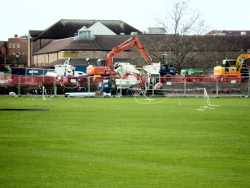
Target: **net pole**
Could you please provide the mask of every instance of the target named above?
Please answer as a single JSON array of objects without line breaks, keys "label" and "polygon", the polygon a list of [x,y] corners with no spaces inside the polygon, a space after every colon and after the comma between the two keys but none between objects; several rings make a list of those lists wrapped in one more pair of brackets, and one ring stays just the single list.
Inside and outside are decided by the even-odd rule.
[{"label": "net pole", "polygon": [[204,88],[204,97],[206,100],[208,106],[211,106],[211,104],[209,96],[207,92],[206,88]]}]

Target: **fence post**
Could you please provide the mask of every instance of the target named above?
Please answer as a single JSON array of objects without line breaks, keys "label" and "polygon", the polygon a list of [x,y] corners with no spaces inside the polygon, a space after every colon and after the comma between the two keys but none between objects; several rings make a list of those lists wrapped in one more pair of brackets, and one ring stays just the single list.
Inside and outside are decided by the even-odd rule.
[{"label": "fence post", "polygon": [[146,96],[147,92],[147,87],[149,80],[148,73],[147,76],[145,80],[146,80],[144,84],[145,90],[144,91]]},{"label": "fence post", "polygon": [[247,95],[249,98],[250,94],[250,79],[248,79],[248,83],[247,86],[248,84],[247,91]]},{"label": "fence post", "polygon": [[88,94],[90,91],[90,76],[86,77],[88,78],[87,82],[88,80]]},{"label": "fence post", "polygon": [[216,97],[218,97],[219,93],[219,89],[218,80],[216,77]]},{"label": "fence post", "polygon": [[57,96],[57,91],[56,78],[54,78],[53,84],[54,92],[54,96]]},{"label": "fence post", "polygon": [[186,82],[186,76],[184,79],[184,96],[186,96],[187,83]]},{"label": "fence post", "polygon": [[21,75],[18,75],[18,88],[17,86],[18,92],[18,96],[21,96]]}]

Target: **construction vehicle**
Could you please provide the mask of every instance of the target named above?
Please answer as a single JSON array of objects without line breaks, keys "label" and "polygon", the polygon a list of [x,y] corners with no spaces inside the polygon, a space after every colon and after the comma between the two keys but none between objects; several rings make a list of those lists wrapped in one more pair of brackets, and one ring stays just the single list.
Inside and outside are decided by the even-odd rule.
[{"label": "construction vehicle", "polygon": [[248,52],[249,53],[244,53],[240,54],[236,61],[236,66],[240,72],[241,74],[241,79],[244,80],[248,80],[249,78],[249,73],[250,57],[250,53]]},{"label": "construction vehicle", "polygon": [[161,64],[160,69],[160,75],[163,76],[172,76],[176,75],[176,73],[177,71],[175,66],[171,64]]},{"label": "construction vehicle", "polygon": [[133,36],[112,49],[106,56],[105,61],[105,66],[89,66],[87,69],[87,74],[90,75],[100,75],[105,76],[116,75],[116,72],[114,71],[113,62],[113,58],[123,52],[130,49],[131,48],[137,48],[140,53],[143,57],[145,61],[149,64],[153,64],[153,62],[151,58],[147,52],[144,48],[144,46],[141,42],[137,36]]},{"label": "construction vehicle", "polygon": [[[147,63],[148,65],[152,65],[155,64],[152,59],[148,53],[145,49],[144,46],[140,40],[137,36],[133,36],[112,49],[106,56],[104,64],[106,65],[104,66],[89,66],[87,69],[87,74],[90,75],[100,75],[105,76],[116,75],[116,72],[114,71],[113,62],[113,58],[123,52],[130,49],[131,48],[137,48],[139,52],[144,59]],[[176,75],[176,67],[171,64],[165,63],[160,65],[160,69],[159,74],[162,76],[171,76]]]},{"label": "construction vehicle", "polygon": [[249,78],[249,71],[247,63],[250,62],[250,53],[243,53],[242,55],[241,53],[237,59],[224,59],[221,66],[218,66],[214,67],[214,76],[218,78],[234,78],[242,80],[242,81],[250,79]]}]

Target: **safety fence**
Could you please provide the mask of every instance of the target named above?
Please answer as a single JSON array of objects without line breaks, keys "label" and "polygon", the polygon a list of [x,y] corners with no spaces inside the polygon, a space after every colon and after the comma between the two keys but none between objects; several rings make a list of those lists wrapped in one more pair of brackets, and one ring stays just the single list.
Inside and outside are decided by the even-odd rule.
[{"label": "safety fence", "polygon": [[95,92],[98,96],[105,92],[113,95],[126,96],[140,95],[155,96],[203,96],[205,91],[208,95],[217,96],[250,96],[250,81],[245,79],[233,78],[217,78],[210,76],[184,77],[185,76],[159,77],[158,75],[152,76],[143,76],[136,80],[131,78],[122,79],[117,77],[89,76],[71,77],[67,77],[37,76],[26,76],[6,74],[0,73],[0,94],[8,94],[11,92],[16,93],[16,95],[25,95],[29,94],[34,95],[40,95],[45,93],[48,95],[57,95],[64,94],[67,92]]},{"label": "safety fence", "polygon": [[153,95],[176,96],[197,96],[204,95],[204,91],[205,92],[210,95],[215,96],[248,96],[250,91],[250,84],[249,80],[244,80],[237,78],[218,78],[202,76],[194,77],[180,77],[167,77],[161,78],[162,82],[162,85],[160,89],[153,87],[154,83],[152,83],[147,92]]}]

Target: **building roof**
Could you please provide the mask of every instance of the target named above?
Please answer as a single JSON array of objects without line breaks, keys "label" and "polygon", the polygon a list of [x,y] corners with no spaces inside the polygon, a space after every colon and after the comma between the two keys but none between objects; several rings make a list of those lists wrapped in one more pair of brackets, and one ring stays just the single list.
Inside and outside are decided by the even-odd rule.
[{"label": "building roof", "polygon": [[[57,39],[53,40],[47,45],[43,48],[35,52],[33,55],[50,53],[62,51],[109,51],[113,48],[130,38],[132,36],[124,35],[96,35],[94,40],[75,40],[74,37],[71,37],[63,39]],[[168,44],[172,42],[171,41],[172,37],[170,35],[156,34],[147,34],[145,35],[138,35],[138,36],[146,48],[151,50],[152,49],[156,49],[162,51],[166,50],[166,49],[170,48]]]},{"label": "building roof", "polygon": [[105,35],[107,36],[96,36],[94,40],[76,40],[72,37],[63,39],[59,39],[51,41],[50,43],[43,48],[36,52],[35,54],[41,54],[54,52],[63,51],[109,51],[115,46],[119,44],[129,38],[129,36],[121,35],[116,36],[111,36]]},{"label": "building roof", "polygon": [[122,33],[126,35],[130,35],[133,32],[141,33],[142,32],[132,26],[120,20],[84,20],[66,19],[62,19],[57,22],[37,35],[37,36],[34,35],[38,33],[35,33],[33,29],[33,32],[34,36],[33,40],[42,39],[61,39],[65,38],[72,37],[78,32],[78,30],[84,26],[88,27],[92,26],[95,22],[100,22],[107,27],[117,34],[121,34]]},{"label": "building roof", "polygon": [[29,33],[32,38],[35,38],[36,37],[44,31],[42,30],[30,30]]},{"label": "building roof", "polygon": [[[69,38],[52,40],[48,45],[34,53],[34,55],[43,54],[62,51],[110,51],[114,47],[118,45],[126,40],[132,36],[120,35],[97,35],[94,40],[76,40],[72,37]],[[185,36],[182,40],[187,44],[192,46],[193,51],[205,51],[203,52],[212,51],[239,51],[243,49],[250,49],[250,37],[218,36]],[[159,34],[143,34],[138,36],[145,47],[149,51],[172,51],[176,46],[176,42],[173,35]]]}]

